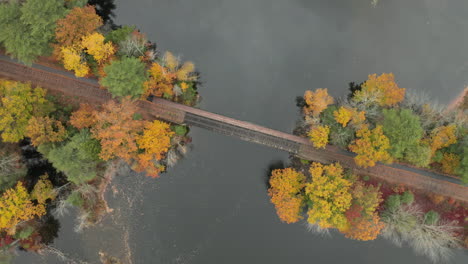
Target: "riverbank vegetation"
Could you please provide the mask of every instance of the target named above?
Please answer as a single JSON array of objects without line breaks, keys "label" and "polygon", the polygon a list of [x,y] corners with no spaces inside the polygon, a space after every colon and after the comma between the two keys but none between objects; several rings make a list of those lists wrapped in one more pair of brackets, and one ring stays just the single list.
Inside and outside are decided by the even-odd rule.
[{"label": "riverbank vegetation", "polygon": [[447,261],[450,257],[454,249],[468,247],[468,205],[449,198],[410,189],[404,186],[391,184],[380,180],[353,174],[352,170],[344,169],[339,163],[323,164],[293,158],[290,167],[272,170],[269,182],[269,188],[268,193],[280,220],[286,223],[296,223],[305,218],[309,230],[322,234],[336,230],[348,238],[363,241],[375,240],[379,236],[386,238],[398,246],[411,246],[417,254],[428,256],[433,262]]},{"label": "riverbank vegetation", "polygon": [[[290,168],[272,170],[268,193],[281,221],[288,223],[295,223],[305,218],[310,230],[326,234],[333,228],[348,238],[363,241],[373,240],[380,236],[388,239],[399,246],[409,245],[419,254],[428,256],[434,262],[447,260],[453,249],[468,247],[468,204],[449,198],[364,176],[355,175],[351,170],[343,169],[339,163],[323,164],[293,158]],[[468,121],[462,99],[457,108],[447,109],[439,107],[397,85],[392,74],[372,75],[360,85],[350,83],[350,94],[347,98],[336,100],[329,95],[327,89],[308,90],[298,102],[303,118],[294,133],[308,138],[314,147],[320,149],[330,144],[355,153],[354,161],[358,167],[373,167],[378,162],[388,163],[397,162],[448,174],[468,183],[468,132]]]},{"label": "riverbank vegetation", "polygon": [[398,87],[393,75],[385,73],[379,76],[375,74],[369,75],[368,80],[360,84],[350,83],[350,95],[344,99],[335,100],[328,94],[327,89],[318,89],[314,91],[306,91],[301,102],[303,119],[295,133],[308,138],[316,148],[324,148],[328,143],[356,153],[355,161],[358,166],[365,167],[375,166],[376,162],[390,163],[395,162],[409,164],[414,166],[433,170],[460,178],[464,183],[468,183],[468,119],[462,103],[459,108],[450,110],[431,103],[426,99],[403,88]]},{"label": "riverbank vegetation", "polygon": [[0,4],[0,46],[11,56],[29,65],[35,62],[72,71],[77,77],[97,78],[100,84],[112,94],[114,99],[103,105],[91,105],[23,83],[0,79],[0,132],[2,148],[0,159],[0,250],[5,253],[17,248],[30,251],[47,250],[49,243],[57,236],[58,224],[54,217],[65,213],[70,205],[80,209],[76,231],[97,223],[108,210],[103,194],[117,167],[123,161],[135,171],[143,173],[151,177],[157,177],[187,152],[187,147],[191,140],[187,135],[189,131],[187,127],[156,120],[144,120],[138,109],[136,100],[149,100],[154,96],[193,106],[199,99],[197,90],[198,75],[192,62],[183,63],[169,51],[161,55],[147,38],[134,27],[113,25],[108,12],[101,18],[94,7],[81,0],[27,0],[23,1],[10,1]]},{"label": "riverbank vegetation", "polygon": [[[152,177],[158,177],[182,155],[186,152],[186,147],[190,140],[187,127],[167,123],[157,120],[143,120],[137,111],[136,102],[129,97],[123,97],[100,106],[73,103],[72,99],[66,100],[47,94],[46,90],[29,84],[6,80],[0,80],[0,130],[2,149],[0,160],[1,188],[2,194],[0,201],[0,245],[4,250],[17,246],[26,250],[37,251],[46,246],[50,241],[44,239],[41,230],[53,214],[61,214],[70,206],[75,206],[81,209],[76,231],[99,221],[108,208],[102,195],[112,176],[112,171],[119,161],[124,161],[134,170]],[[49,168],[43,168],[45,164],[49,164]]]},{"label": "riverbank vegetation", "polygon": [[56,67],[61,67],[72,72],[78,77],[85,77],[98,78],[100,84],[116,97],[130,96],[135,99],[148,99],[153,96],[160,97],[188,105],[195,105],[199,100],[197,91],[198,81],[198,75],[192,62],[181,62],[179,58],[168,51],[162,54],[156,48],[156,44],[149,42],[145,35],[132,26],[116,26],[107,16],[103,18],[98,15],[94,6],[88,5],[87,1],[77,0],[68,1],[60,0],[28,0],[24,1],[9,1],[0,5],[0,45],[4,47],[7,54],[30,66],[34,62],[46,62]]}]

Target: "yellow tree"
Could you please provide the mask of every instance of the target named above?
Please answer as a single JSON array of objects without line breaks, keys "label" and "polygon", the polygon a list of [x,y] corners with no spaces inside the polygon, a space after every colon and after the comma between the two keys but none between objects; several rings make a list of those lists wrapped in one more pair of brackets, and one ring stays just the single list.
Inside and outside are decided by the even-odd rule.
[{"label": "yellow tree", "polygon": [[39,180],[35,185],[31,194],[31,198],[36,200],[41,204],[45,204],[47,199],[55,200],[53,199],[55,199],[57,195],[55,191],[51,181],[48,179],[48,175],[46,174],[42,176],[41,176]]},{"label": "yellow tree", "polygon": [[134,115],[137,109],[135,103],[128,98],[124,98],[121,103],[110,101],[103,106],[103,111],[95,112],[96,122],[91,129],[93,137],[101,141],[101,151],[99,155],[101,159],[106,161],[118,157],[123,159],[128,163],[136,156],[138,149],[136,141],[137,136],[144,128],[145,122],[138,120],[134,120]]},{"label": "yellow tree", "polygon": [[173,94],[173,84],[175,80],[176,76],[169,72],[168,68],[166,68],[155,62],[152,65],[148,72],[150,77],[144,84],[144,92],[142,96],[145,98],[149,96],[149,95],[153,95],[158,97],[162,97],[163,95],[172,96]]},{"label": "yellow tree", "polygon": [[164,170],[165,167],[156,162],[162,159],[169,149],[171,145],[171,137],[175,134],[171,130],[170,125],[162,121],[154,120],[156,121],[146,123],[142,135],[137,136],[136,141],[138,145],[139,149],[143,150],[143,152],[139,153],[136,157],[137,166],[135,168],[136,171],[146,171],[147,175],[153,177],[157,177],[160,171]]},{"label": "yellow tree", "polygon": [[330,130],[329,126],[315,126],[309,131],[308,135],[310,140],[315,148],[325,148],[328,142],[328,138],[329,136]]},{"label": "yellow tree", "polygon": [[305,180],[305,176],[301,173],[291,168],[284,169],[279,169],[273,170],[269,181],[270,185],[268,192],[272,202],[275,206],[277,214],[282,221],[288,223],[295,223],[301,219],[301,210],[304,202],[304,198],[301,192],[304,187]]},{"label": "yellow tree", "polygon": [[67,132],[65,128],[60,121],[51,118],[47,117],[33,117],[29,120],[28,125],[26,129],[26,134],[31,140],[32,144],[36,147],[44,143],[53,142],[59,142],[64,140],[67,136]]},{"label": "yellow tree", "polygon": [[17,142],[24,138],[29,120],[34,116],[44,116],[51,112],[54,106],[45,98],[46,91],[40,87],[32,89],[30,84],[3,80],[4,81],[0,81],[0,130],[2,133],[2,140],[5,142]]},{"label": "yellow tree", "polygon": [[171,52],[167,51],[164,57],[165,65],[169,71],[170,72],[175,75],[176,79],[180,81],[196,81],[197,77],[195,73],[195,65],[191,62],[186,62],[181,65],[178,58],[175,57]]},{"label": "yellow tree", "polygon": [[365,125],[355,133],[357,138],[353,143],[349,145],[349,149],[357,154],[354,159],[357,165],[363,167],[370,167],[375,166],[375,163],[379,161],[386,162],[391,162],[391,157],[388,151],[390,147],[390,143],[388,138],[383,134],[383,130],[381,125],[377,125],[373,130],[370,130],[367,125]]},{"label": "yellow tree", "polygon": [[78,129],[89,128],[91,128],[96,122],[95,110],[94,109],[91,105],[87,104],[80,104],[80,108],[76,111],[71,114],[70,121],[71,125]]},{"label": "yellow tree", "polygon": [[102,34],[95,32],[82,38],[81,46],[88,54],[92,55],[95,60],[100,64],[101,64],[108,60],[115,52],[115,48],[111,42],[104,43],[105,38]]},{"label": "yellow tree", "polygon": [[381,106],[392,106],[400,102],[404,99],[405,92],[405,88],[399,88],[395,82],[393,73],[383,73],[382,75],[378,76],[374,74],[368,76],[368,80],[361,85],[361,90],[357,90],[354,94],[353,99],[358,102],[362,102],[366,104],[371,104],[376,103]]},{"label": "yellow tree", "polygon": [[353,109],[349,109],[351,108],[341,106],[339,109],[333,112],[334,117],[336,121],[344,127],[346,127],[348,123],[353,117],[354,112]]},{"label": "yellow tree", "polygon": [[459,156],[453,153],[443,153],[443,157],[441,161],[442,167],[443,172],[450,174],[455,174],[455,173],[458,168],[460,164],[460,160],[461,160]]},{"label": "yellow tree", "polygon": [[44,215],[46,211],[43,203],[39,203],[36,205],[33,203],[29,194],[26,189],[21,182],[18,182],[15,188],[12,188],[5,191],[0,199],[0,230],[6,231],[10,234],[14,234],[16,225],[23,221],[29,221],[35,217]]},{"label": "yellow tree", "polygon": [[456,131],[456,126],[457,125],[451,124],[450,125],[438,127],[432,131],[430,140],[431,144],[432,153],[434,154],[436,151],[442,148],[447,147],[457,142]]},{"label": "yellow tree", "polygon": [[317,224],[322,228],[336,228],[340,230],[343,230],[347,228],[348,224],[345,213],[351,206],[352,197],[350,192],[351,182],[343,177],[343,168],[337,163],[328,165],[324,165],[314,162],[311,166],[309,170],[312,177],[312,182],[306,184],[305,193],[312,206],[308,209],[308,223]]},{"label": "yellow tree", "polygon": [[60,51],[61,59],[63,63],[65,69],[72,71],[74,71],[76,77],[84,77],[89,74],[90,70],[90,68],[81,56],[81,50],[78,49],[74,47],[68,46],[70,47],[61,47]]},{"label": "yellow tree", "polygon": [[334,101],[332,97],[328,95],[328,93],[327,89],[319,88],[314,92],[309,90],[305,92],[304,97],[306,104],[306,105],[303,110],[305,114],[312,114],[313,116],[317,116],[331,104],[333,104]]}]

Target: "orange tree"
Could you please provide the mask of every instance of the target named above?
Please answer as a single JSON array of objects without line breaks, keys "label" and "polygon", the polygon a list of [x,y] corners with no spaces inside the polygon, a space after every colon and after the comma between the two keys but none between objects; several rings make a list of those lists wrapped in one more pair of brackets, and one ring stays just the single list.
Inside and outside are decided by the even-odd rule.
[{"label": "orange tree", "polygon": [[28,193],[26,189],[21,182],[18,182],[15,188],[12,188],[5,191],[0,199],[0,230],[5,231],[11,234],[15,234],[15,228],[17,224],[23,221],[29,221],[35,217],[44,215],[46,211],[43,203],[34,204],[29,193]]},{"label": "orange tree", "polygon": [[89,35],[102,25],[102,19],[97,15],[94,7],[88,5],[83,7],[75,7],[63,18],[58,20],[56,29],[55,33],[55,37],[60,46],[70,46],[75,45],[81,41],[82,37]]},{"label": "orange tree", "polygon": [[31,140],[32,144],[36,147],[44,143],[53,142],[59,142],[65,140],[67,136],[67,132],[65,128],[60,121],[51,118],[47,117],[33,117],[29,120],[28,125],[26,129],[26,134]]},{"label": "orange tree", "polygon": [[343,230],[347,228],[348,224],[345,213],[351,206],[352,197],[350,192],[351,182],[343,177],[343,168],[337,162],[336,164],[324,165],[315,162],[311,164],[309,171],[313,180],[309,183],[306,183],[305,192],[309,205],[308,214],[308,222],[312,224],[317,224],[322,228],[336,228],[340,230]]},{"label": "orange tree", "polygon": [[149,95],[153,95],[159,97],[164,97],[168,98],[172,97],[173,93],[173,83],[176,77],[174,74],[170,73],[168,69],[155,62],[148,71],[149,75],[149,79],[144,83],[144,90],[143,97],[145,98],[149,96]]},{"label": "orange tree", "polygon": [[135,157],[137,165],[133,168],[138,172],[146,171],[147,175],[153,177],[157,177],[160,171],[164,171],[164,166],[159,164],[157,161],[161,160],[170,148],[171,144],[171,137],[175,134],[171,129],[169,124],[161,121],[156,120],[152,122],[146,122],[143,134],[136,137],[136,141],[140,150],[144,150]]},{"label": "orange tree", "polygon": [[268,192],[272,202],[275,206],[277,214],[282,221],[288,223],[293,223],[299,221],[301,218],[301,211],[303,204],[304,198],[301,192],[305,183],[305,176],[301,173],[291,168],[284,169],[273,170],[269,181],[270,185]]},{"label": "orange tree", "polygon": [[379,186],[373,186],[371,185],[367,186],[361,181],[356,181],[352,187],[351,193],[353,198],[352,205],[345,214],[349,224],[348,228],[343,232],[347,238],[366,241],[376,239],[383,227],[383,223],[380,222],[380,219],[376,211],[381,202],[383,201]]},{"label": "orange tree", "polygon": [[306,104],[306,105],[303,109],[303,110],[306,115],[311,114],[313,115],[311,116],[318,116],[322,111],[326,109],[328,105],[333,104],[334,101],[332,97],[328,95],[328,92],[326,88],[325,89],[319,88],[314,92],[309,90],[305,92],[304,97]]},{"label": "orange tree", "polygon": [[79,129],[87,128],[91,128],[96,122],[95,110],[91,105],[87,104],[80,104],[80,108],[76,111],[71,114],[70,121],[71,125]]},{"label": "orange tree", "polygon": [[361,89],[354,92],[353,99],[358,102],[361,102],[365,104],[373,104],[375,103],[381,106],[391,106],[395,105],[400,102],[404,99],[405,92],[405,88],[399,88],[395,82],[393,73],[383,73],[382,75],[378,76],[374,74],[368,76],[368,80],[361,85]]},{"label": "orange tree", "polygon": [[361,217],[354,220],[350,223],[350,228],[344,233],[347,238],[364,241],[375,240],[380,233],[384,226],[383,222],[380,221],[380,217],[375,213],[368,218]]},{"label": "orange tree", "polygon": [[356,132],[357,139],[350,145],[349,144],[349,149],[357,154],[354,159],[357,165],[364,167],[370,167],[375,166],[375,163],[379,161],[387,162],[391,162],[391,157],[388,151],[390,147],[389,139],[383,134],[382,125],[377,125],[374,129],[370,130],[368,126],[364,126]]},{"label": "orange tree", "polygon": [[138,150],[136,139],[139,132],[143,130],[144,126],[144,122],[139,120],[135,120],[134,116],[136,113],[136,104],[128,98],[124,98],[121,103],[118,103],[111,101],[105,104],[102,111],[95,112],[96,122],[91,130],[93,137],[100,141],[101,147],[100,158],[106,161],[118,157],[129,163],[131,159],[135,157]]}]

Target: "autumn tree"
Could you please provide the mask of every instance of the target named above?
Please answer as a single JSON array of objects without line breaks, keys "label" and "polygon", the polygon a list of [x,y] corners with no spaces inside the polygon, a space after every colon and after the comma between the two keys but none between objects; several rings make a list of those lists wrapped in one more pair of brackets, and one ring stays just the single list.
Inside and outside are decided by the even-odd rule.
[{"label": "autumn tree", "polygon": [[44,116],[51,112],[53,108],[52,104],[45,99],[46,91],[40,87],[32,89],[30,84],[10,81],[0,81],[0,130],[2,133],[2,139],[6,142],[17,142],[24,138],[29,120],[34,116],[37,117]]},{"label": "autumn tree", "polygon": [[71,47],[61,47],[60,50],[60,55],[64,68],[68,70],[74,71],[75,76],[80,77],[84,77],[89,74],[91,69],[90,68],[86,62],[83,57],[80,49],[75,47],[69,46]]},{"label": "autumn tree", "polygon": [[195,69],[195,65],[191,61],[181,64],[178,58],[174,56],[171,52],[167,51],[164,56],[164,59],[165,65],[170,72],[174,74],[177,80],[190,82],[191,81],[196,81],[198,77],[196,76]]},{"label": "autumn tree", "polygon": [[64,140],[67,136],[67,132],[65,128],[60,121],[51,118],[46,116],[44,117],[33,117],[29,120],[28,125],[26,128],[26,134],[31,140],[32,144],[36,147],[44,143],[53,142],[59,142]]},{"label": "autumn tree", "polygon": [[329,126],[315,126],[309,131],[308,135],[310,140],[315,148],[325,148],[328,142],[328,138],[329,136],[330,130]]},{"label": "autumn tree", "polygon": [[344,127],[345,127],[352,118],[353,110],[346,107],[341,106],[338,110],[334,112],[335,120]]},{"label": "autumn tree", "polygon": [[55,37],[59,44],[64,47],[69,46],[77,45],[81,40],[85,36],[89,35],[102,25],[102,19],[97,15],[94,7],[89,5],[82,7],[74,7],[64,18],[57,20],[57,27],[55,33]]},{"label": "autumn tree", "polygon": [[0,199],[0,230],[6,231],[10,234],[14,234],[16,225],[23,221],[28,221],[32,219],[37,216],[41,216],[46,213],[44,204],[40,203],[36,205],[32,202],[31,197],[21,182],[18,182],[15,188],[12,188],[5,191]]},{"label": "autumn tree", "polygon": [[43,174],[35,185],[32,192],[31,193],[31,198],[37,200],[39,204],[45,204],[48,199],[53,200],[56,198],[57,194],[55,191],[51,181],[48,179],[48,175],[46,173],[44,176]]},{"label": "autumn tree", "polygon": [[0,142],[0,193],[11,187],[15,185],[18,180],[26,175],[27,170],[25,165],[20,161],[22,160],[21,153],[19,149],[16,144],[12,144],[8,143]]},{"label": "autumn tree", "polygon": [[288,223],[295,223],[301,219],[301,212],[304,200],[301,190],[304,188],[305,180],[305,176],[301,173],[291,168],[287,168],[285,169],[279,169],[273,170],[269,181],[270,185],[268,192],[272,202],[275,206],[277,214],[282,221]]},{"label": "autumn tree", "polygon": [[337,163],[328,165],[324,165],[314,162],[310,167],[309,171],[312,178],[312,182],[306,184],[305,191],[306,197],[310,202],[310,206],[308,212],[308,223],[317,224],[322,228],[336,228],[340,230],[345,230],[349,224],[344,213],[351,207],[352,197],[350,192],[351,182],[343,177],[343,168]]},{"label": "autumn tree", "polygon": [[160,171],[165,169],[164,167],[156,162],[162,159],[169,149],[171,145],[171,137],[175,134],[171,129],[169,124],[158,120],[146,123],[143,132],[143,134],[136,137],[136,141],[139,149],[144,150],[135,157],[137,164],[136,171],[146,171],[149,176],[157,177]]},{"label": "autumn tree", "polygon": [[56,21],[64,16],[65,12],[64,4],[64,0],[29,0],[21,4],[17,1],[11,1],[8,3],[0,5],[0,42],[5,48],[7,53],[27,64],[34,62],[38,56],[46,55],[51,52],[50,44],[53,40],[56,26]]},{"label": "autumn tree", "polygon": [[134,115],[136,112],[136,104],[128,98],[124,98],[120,104],[113,101],[108,102],[103,106],[103,110],[95,113],[96,119],[96,123],[91,130],[93,137],[100,140],[102,149],[99,157],[104,160],[109,160],[118,157],[123,159],[128,163],[135,157],[138,150],[138,146],[136,141],[138,134],[144,129],[145,122],[138,120],[134,120]]},{"label": "autumn tree", "polygon": [[315,90],[315,92],[313,92],[309,90],[305,92],[304,97],[306,104],[306,105],[303,109],[303,110],[306,115],[311,114],[314,116],[318,116],[322,111],[328,107],[328,105],[333,104],[334,101],[332,97],[328,95],[328,93],[327,89],[320,88]]},{"label": "autumn tree", "polygon": [[431,137],[430,139],[432,152],[433,154],[438,150],[442,148],[447,147],[457,142],[456,131],[456,127],[454,124],[450,124],[450,125],[438,127],[431,132]]},{"label": "autumn tree", "polygon": [[378,76],[374,74],[368,76],[368,80],[361,85],[361,89],[354,92],[353,98],[356,102],[360,102],[366,104],[366,105],[377,104],[381,106],[392,106],[397,104],[404,99],[405,92],[405,88],[399,88],[395,82],[393,73],[383,73],[382,75]]},{"label": "autumn tree", "polygon": [[442,171],[449,174],[455,174],[460,164],[460,157],[457,155],[453,153],[443,153],[443,156],[441,162],[442,167]]},{"label": "autumn tree", "polygon": [[73,112],[70,118],[70,124],[76,128],[79,129],[87,128],[91,128],[96,122],[95,110],[91,105],[87,104],[80,104],[80,108],[77,111]]},{"label": "autumn tree", "polygon": [[38,149],[53,165],[57,170],[61,171],[66,175],[68,180],[78,185],[94,179],[97,175],[96,171],[96,167],[101,161],[99,157],[100,149],[99,141],[92,138],[90,133],[87,129],[83,129],[78,133],[71,137],[69,141],[63,144],[55,145],[49,144],[41,145]]},{"label": "autumn tree", "polygon": [[173,83],[176,78],[174,74],[170,73],[168,69],[155,62],[148,71],[149,75],[148,80],[144,84],[144,92],[143,96],[146,97],[152,95],[159,97],[172,97],[173,93],[173,88],[174,84]]},{"label": "autumn tree", "polygon": [[390,148],[390,143],[388,138],[383,134],[383,130],[381,125],[377,125],[374,129],[370,130],[367,125],[360,129],[356,133],[357,138],[350,146],[349,144],[349,149],[357,154],[354,159],[357,165],[363,167],[370,167],[375,166],[375,163],[379,161],[386,162],[391,162],[391,157],[387,150]]},{"label": "autumn tree", "polygon": [[97,63],[101,64],[108,60],[115,52],[115,49],[112,43],[110,42],[105,43],[105,37],[99,33],[95,32],[82,37],[81,44],[82,49],[87,53],[93,56]]},{"label": "autumn tree", "polygon": [[365,217],[358,218],[350,223],[349,229],[344,233],[347,238],[358,240],[365,241],[375,240],[385,226],[383,222],[380,221],[380,217],[376,214],[372,214],[369,218],[363,218]]},{"label": "autumn tree", "polygon": [[126,96],[130,96],[133,98],[138,98],[142,95],[143,91],[143,84],[147,79],[145,71],[145,64],[137,58],[131,58],[125,57],[120,60],[112,61],[112,63],[104,68],[106,76],[101,79],[101,84],[108,88],[108,89],[114,97],[117,96],[121,97]]},{"label": "autumn tree", "polygon": [[407,152],[411,147],[419,144],[424,132],[421,126],[420,120],[418,116],[412,113],[411,109],[403,109],[399,110],[395,109],[383,109],[383,116],[384,118],[382,124],[383,132],[390,142],[390,146],[389,152],[394,158],[401,159],[405,156]]}]

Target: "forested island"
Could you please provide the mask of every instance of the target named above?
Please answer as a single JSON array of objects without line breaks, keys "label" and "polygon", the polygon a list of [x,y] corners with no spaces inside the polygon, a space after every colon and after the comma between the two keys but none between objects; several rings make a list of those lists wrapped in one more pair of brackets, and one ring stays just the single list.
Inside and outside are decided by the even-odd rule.
[{"label": "forested island", "polygon": [[[76,77],[97,79],[102,88],[111,93],[114,99],[102,105],[95,105],[27,83],[5,79],[0,79],[0,131],[1,135],[0,180],[0,246],[2,261],[8,262],[16,249],[40,253],[47,252],[57,233],[55,216],[65,213],[67,207],[77,207],[80,212],[76,232],[98,223],[109,209],[103,196],[118,167],[125,164],[135,171],[157,178],[186,154],[190,142],[189,127],[158,120],[148,120],[138,111],[137,100],[151,100],[154,96],[194,107],[199,100],[199,76],[192,62],[183,62],[169,51],[162,53],[134,26],[117,26],[95,1],[73,0],[25,0],[0,3],[0,46],[2,52],[28,65],[35,63],[72,72]],[[272,170],[268,193],[282,222],[295,223],[305,217],[310,229],[323,233],[335,229],[352,239],[366,241],[376,239],[380,234],[399,245],[412,246],[418,254],[426,255],[436,262],[448,259],[453,248],[468,248],[468,208],[466,203],[454,199],[356,174],[338,163],[324,164],[292,157],[290,167]],[[357,166],[370,167],[379,162],[405,164],[450,175],[468,183],[467,95],[451,110],[434,106],[428,100],[399,87],[391,73],[379,75],[373,74],[363,84],[350,83],[350,96],[342,99],[333,99],[325,89],[309,90],[297,101],[303,117],[294,133],[307,138],[319,150],[330,144],[354,153]],[[102,257],[103,263],[118,263],[111,257]]]},{"label": "forested island", "polygon": [[[339,163],[325,164],[292,158],[291,167],[273,170],[269,183],[269,194],[279,217],[283,222],[294,223],[302,219],[305,210],[309,229],[321,233],[327,233],[332,229],[336,229],[348,238],[363,241],[374,240],[380,235],[400,246],[404,244],[413,247],[416,253],[427,256],[434,262],[447,261],[453,248],[468,247],[468,208],[465,202],[402,185],[398,185],[356,174],[351,170],[343,168]],[[377,162],[390,163],[404,163],[445,173],[459,178],[466,184],[468,180],[468,118],[466,110],[467,93],[452,110],[437,106],[417,94],[406,94],[406,89],[397,86],[393,73],[378,76],[374,74],[361,84],[350,83],[349,97],[336,100],[327,94],[327,89],[308,91],[297,101],[303,117],[294,133],[309,138],[315,148],[324,148],[328,143],[355,153],[354,162],[361,167],[373,167]]]}]

